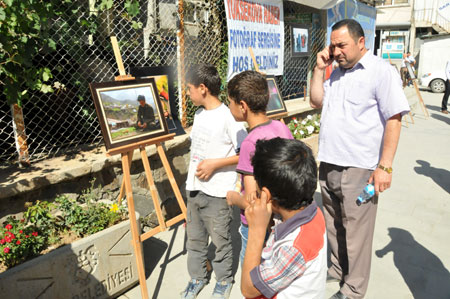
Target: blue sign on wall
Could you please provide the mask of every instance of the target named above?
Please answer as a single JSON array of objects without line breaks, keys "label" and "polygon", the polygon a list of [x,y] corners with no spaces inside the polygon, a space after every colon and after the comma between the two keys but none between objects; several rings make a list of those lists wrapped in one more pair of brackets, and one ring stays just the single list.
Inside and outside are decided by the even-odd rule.
[{"label": "blue sign on wall", "polygon": [[355,0],[341,0],[332,8],[327,10],[327,44],[330,44],[331,27],[336,23],[341,20],[346,19],[354,19],[360,23],[364,31],[365,37],[365,45],[367,49],[373,49],[375,40],[376,12],[375,8],[359,2]]}]

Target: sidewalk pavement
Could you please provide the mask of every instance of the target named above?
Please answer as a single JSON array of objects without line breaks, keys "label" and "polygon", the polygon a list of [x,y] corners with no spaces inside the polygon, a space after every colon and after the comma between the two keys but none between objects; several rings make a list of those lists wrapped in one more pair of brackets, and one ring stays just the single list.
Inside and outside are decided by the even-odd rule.
[{"label": "sidewalk pavement", "polygon": [[[440,113],[440,105],[443,94],[436,94],[426,91],[420,91],[431,116],[426,119],[419,105],[415,107],[413,125],[408,115],[408,128],[403,121],[400,141],[393,167],[393,179],[391,188],[380,196],[373,246],[372,267],[368,291],[365,298],[397,299],[402,298],[428,298],[439,299],[450,298],[450,213],[450,116]],[[165,299],[180,298],[180,293],[187,285],[189,278],[187,270],[185,244],[185,227],[181,224],[144,241],[144,254],[149,298],[160,298]],[[240,292],[240,269],[237,262],[240,245],[240,237],[238,233],[239,219],[236,209],[233,225],[233,241],[235,257],[235,283],[230,298],[243,298]],[[139,284],[118,298],[120,299],[141,299],[140,288]],[[211,297],[215,282],[214,274],[209,284],[203,289],[198,298],[203,299]],[[338,283],[331,283],[327,285],[326,299],[339,289]],[[412,87],[405,90],[411,104],[416,100],[416,95]],[[320,189],[316,190],[315,199],[321,205]]]}]

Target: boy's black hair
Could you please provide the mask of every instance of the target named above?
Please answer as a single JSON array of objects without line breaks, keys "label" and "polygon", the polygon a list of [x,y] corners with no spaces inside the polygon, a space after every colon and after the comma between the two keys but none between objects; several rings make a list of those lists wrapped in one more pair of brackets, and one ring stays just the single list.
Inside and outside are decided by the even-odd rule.
[{"label": "boy's black hair", "polygon": [[356,20],[352,19],[344,19],[332,25],[332,31],[334,31],[341,28],[342,27],[346,26],[350,35],[351,35],[355,42],[357,42],[358,41],[360,37],[365,37],[363,28],[361,26]]},{"label": "boy's black hair", "polygon": [[218,97],[220,92],[221,84],[221,79],[219,74],[215,66],[211,65],[203,64],[198,64],[190,67],[186,75],[186,83],[191,84],[197,87],[201,84],[204,84],[208,89],[211,95]]},{"label": "boy's black hair", "polygon": [[231,100],[238,104],[240,101],[244,101],[252,112],[257,113],[262,112],[266,112],[266,108],[269,100],[269,90],[266,78],[265,76],[255,71],[244,71],[234,76],[229,82],[227,87],[228,89],[228,95]]},{"label": "boy's black hair", "polygon": [[269,190],[272,196],[272,200],[276,201],[279,206],[287,210],[297,210],[312,203],[317,184],[317,165],[311,150],[307,145],[298,140],[283,139],[278,137],[273,139],[267,140],[262,139],[257,141],[254,155],[252,159],[253,171],[254,178],[260,188],[265,187]]}]

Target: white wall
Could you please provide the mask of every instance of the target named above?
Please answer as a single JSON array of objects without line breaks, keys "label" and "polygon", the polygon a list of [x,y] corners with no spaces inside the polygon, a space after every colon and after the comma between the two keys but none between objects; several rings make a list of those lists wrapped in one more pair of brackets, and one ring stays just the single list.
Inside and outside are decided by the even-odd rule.
[{"label": "white wall", "polygon": [[383,7],[377,7],[376,24],[377,27],[386,26],[395,26],[399,24],[405,25],[406,24],[410,24],[411,20],[411,5],[403,5],[405,6]]},{"label": "white wall", "polygon": [[424,43],[421,45],[420,49],[418,73],[419,78],[425,73],[437,70],[444,70],[447,61],[450,60],[450,35],[446,35],[441,37],[424,39]]}]

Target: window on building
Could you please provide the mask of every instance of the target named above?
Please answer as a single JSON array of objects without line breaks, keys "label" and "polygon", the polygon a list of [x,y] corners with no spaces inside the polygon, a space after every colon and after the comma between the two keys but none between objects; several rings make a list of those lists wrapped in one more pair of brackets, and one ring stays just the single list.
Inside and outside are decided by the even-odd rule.
[{"label": "window on building", "polygon": [[201,3],[194,1],[196,2],[185,2],[184,5],[184,21],[187,23],[206,23],[208,22],[209,12],[206,7],[206,6],[201,4]]},{"label": "window on building", "polygon": [[378,1],[376,2],[382,2],[376,6],[388,6],[404,4],[408,4],[409,2],[409,0],[385,0],[384,2],[380,1]]}]

